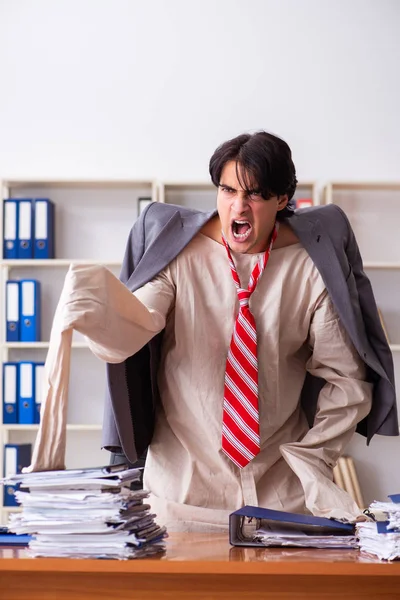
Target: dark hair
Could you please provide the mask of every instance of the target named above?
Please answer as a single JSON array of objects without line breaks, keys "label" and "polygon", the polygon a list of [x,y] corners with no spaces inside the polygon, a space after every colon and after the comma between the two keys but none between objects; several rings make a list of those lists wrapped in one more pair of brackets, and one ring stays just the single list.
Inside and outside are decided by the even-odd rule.
[{"label": "dark hair", "polygon": [[278,211],[277,218],[281,220],[292,215],[296,205],[292,200],[295,191],[297,182],[295,168],[291,155],[291,151],[287,143],[278,137],[264,131],[252,134],[243,134],[225,142],[217,148],[210,160],[209,169],[212,182],[217,188],[220,184],[220,177],[225,164],[230,161],[236,161],[236,170],[238,179],[242,188],[248,192],[255,189],[260,192],[262,197],[267,200],[274,196],[281,196],[287,194],[289,201],[285,209]]}]

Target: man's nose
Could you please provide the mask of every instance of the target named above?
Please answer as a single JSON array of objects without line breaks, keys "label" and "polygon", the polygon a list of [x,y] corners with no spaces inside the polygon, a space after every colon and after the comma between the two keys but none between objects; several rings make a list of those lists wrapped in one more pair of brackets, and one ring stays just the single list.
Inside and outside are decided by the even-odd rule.
[{"label": "man's nose", "polygon": [[248,205],[247,204],[247,200],[244,194],[240,193],[236,193],[234,199],[233,198],[232,209],[233,209],[235,213],[240,214],[244,213],[246,210]]}]

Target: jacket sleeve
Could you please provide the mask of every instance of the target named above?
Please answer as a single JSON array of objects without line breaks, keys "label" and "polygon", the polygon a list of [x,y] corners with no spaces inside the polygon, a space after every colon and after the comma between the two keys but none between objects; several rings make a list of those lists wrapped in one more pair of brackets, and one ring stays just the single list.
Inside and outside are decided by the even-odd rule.
[{"label": "jacket sleeve", "polygon": [[[126,380],[124,363],[110,363],[106,365],[107,387],[105,392],[102,437],[102,448],[119,453],[123,452],[121,441],[121,437],[117,427],[115,411],[113,405],[114,402],[126,407],[126,412],[124,422],[131,418],[129,412],[128,390],[125,381]],[[145,220],[149,210],[152,205],[149,205],[135,222],[131,229],[127,242],[119,279],[125,284],[127,283],[142,257],[145,251]],[[130,451],[131,457],[131,463],[135,461],[137,457],[132,442]],[[119,383],[111,385],[113,381]]]},{"label": "jacket sleeve", "polygon": [[377,375],[374,377],[375,381],[374,397],[371,412],[358,426],[357,431],[367,436],[369,442],[375,433],[386,435],[399,435],[395,387],[393,357],[382,326],[370,280],[364,271],[363,263],[354,232],[346,215],[340,207],[332,205],[340,214],[345,224],[347,235],[345,246],[345,250],[350,269],[350,273],[348,277],[348,285],[351,286],[354,280],[355,289],[366,333],[369,342],[387,378],[385,379]]}]

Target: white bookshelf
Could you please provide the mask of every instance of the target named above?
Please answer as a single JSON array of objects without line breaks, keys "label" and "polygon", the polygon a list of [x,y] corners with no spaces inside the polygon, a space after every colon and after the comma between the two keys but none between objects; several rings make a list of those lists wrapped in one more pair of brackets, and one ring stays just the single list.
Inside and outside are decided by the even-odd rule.
[{"label": "white bookshelf", "polygon": [[[337,181],[326,184],[323,202],[337,204],[345,211],[354,230],[363,259],[364,269],[371,282],[378,307],[381,311],[390,342],[390,347],[393,354],[396,381],[399,387],[400,379],[400,239],[398,233],[400,218],[400,182],[358,182]],[[385,499],[388,494],[400,489],[400,472],[396,459],[400,451],[400,437],[375,436],[371,442],[370,447],[366,447],[365,439],[355,434],[348,451],[355,459],[359,478],[367,504],[376,499]]]},{"label": "white bookshelf", "polygon": [[[121,180],[95,181],[87,180],[23,179],[5,179],[1,184],[2,198],[50,198],[55,204],[55,258],[46,260],[0,260],[1,315],[0,322],[0,354],[1,362],[25,360],[44,362],[48,348],[52,321],[67,270],[72,262],[82,264],[103,264],[118,276],[130,229],[139,213],[138,198],[157,200],[158,187],[153,180]],[[83,336],[74,332],[72,348],[67,434],[66,464],[68,468],[95,466],[109,462],[109,453],[101,450],[101,437],[104,395],[106,387],[105,374],[105,365],[91,353]],[[33,278],[41,281],[42,332],[40,342],[30,343],[5,341],[5,282],[11,278],[16,279]],[[0,426],[0,466],[3,473],[3,450],[6,443],[34,443],[39,425],[4,425]],[[16,508],[3,506],[3,489],[0,488],[0,523],[5,523],[7,516]],[[3,249],[3,209],[0,213],[0,242]],[[0,393],[2,397],[2,368],[0,374]]]}]

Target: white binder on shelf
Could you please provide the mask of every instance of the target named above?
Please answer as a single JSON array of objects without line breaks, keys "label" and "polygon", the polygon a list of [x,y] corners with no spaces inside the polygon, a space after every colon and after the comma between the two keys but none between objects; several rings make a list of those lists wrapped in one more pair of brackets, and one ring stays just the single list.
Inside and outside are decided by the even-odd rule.
[{"label": "white binder on shelf", "polygon": [[33,220],[32,199],[18,199],[18,250],[17,257],[21,259],[29,259],[33,258]]},{"label": "white binder on shelf", "polygon": [[18,385],[18,363],[14,362],[3,363],[3,424],[18,424],[18,419],[17,393]]},{"label": "white binder on shelf", "polygon": [[35,386],[34,377],[35,375],[34,362],[22,361],[19,364],[19,375],[18,398],[18,414],[19,416],[18,423],[28,425],[34,424],[35,420]]},{"label": "white binder on shelf", "polygon": [[18,255],[17,253],[18,237],[17,235],[18,231],[18,213],[17,200],[11,199],[4,200],[3,209],[3,259],[16,259]]},{"label": "white binder on shelf", "polygon": [[25,279],[20,281],[21,291],[20,290],[21,297],[20,304],[21,308],[20,315],[20,341],[27,342],[35,342],[40,341],[40,282],[33,279]]},{"label": "white binder on shelf", "polygon": [[20,341],[20,282],[16,280],[8,280],[6,283],[6,342],[16,342]]},{"label": "white binder on shelf", "polygon": [[35,391],[34,398],[35,402],[34,413],[34,423],[39,425],[40,421],[40,413],[43,396],[44,372],[44,363],[35,363],[34,368],[34,379]]},{"label": "white binder on shelf", "polygon": [[51,259],[55,257],[54,246],[54,204],[48,198],[39,198],[35,200],[35,208],[34,241],[33,255],[35,259]]}]

